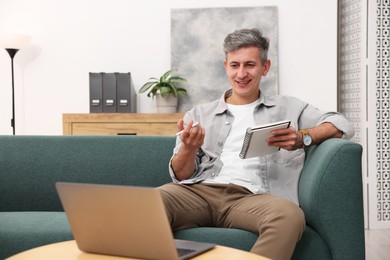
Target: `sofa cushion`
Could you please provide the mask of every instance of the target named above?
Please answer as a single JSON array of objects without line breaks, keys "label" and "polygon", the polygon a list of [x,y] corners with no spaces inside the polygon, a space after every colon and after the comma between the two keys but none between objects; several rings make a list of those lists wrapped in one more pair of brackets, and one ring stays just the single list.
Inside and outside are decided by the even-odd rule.
[{"label": "sofa cushion", "polygon": [[[201,227],[197,228],[193,228],[174,232],[175,239],[184,239],[202,242],[214,243],[225,246],[247,251],[250,251],[258,237],[256,234],[245,230],[237,229],[219,228],[211,227]],[[292,259],[331,259],[330,251],[324,240],[310,227],[306,226],[305,231],[301,239],[297,244]]]},{"label": "sofa cushion", "polygon": [[55,183],[59,181],[70,182],[146,186],[159,186],[171,181],[168,164],[175,144],[175,137],[143,136],[37,136],[33,137],[25,136],[1,136],[0,155],[0,171],[1,175],[0,188],[1,192],[0,201],[0,211],[63,211],[62,207],[55,188]]},{"label": "sofa cushion", "polygon": [[0,212],[0,260],[23,251],[43,245],[68,240],[72,240],[73,238],[66,216],[64,212]]},{"label": "sofa cushion", "polygon": [[256,241],[258,237],[257,235],[251,232],[245,230],[239,229],[224,228],[208,227],[197,227],[199,228],[194,228],[182,230],[174,232],[174,237],[178,239],[191,240],[201,242],[205,242],[214,243],[225,246],[239,249],[247,251],[250,251],[251,248]]},{"label": "sofa cushion", "polygon": [[293,260],[308,259],[319,259],[323,260],[328,259],[332,259],[329,247],[327,245],[323,239],[321,238],[319,234],[310,227],[306,226],[305,230],[301,239],[297,244],[292,257]]}]

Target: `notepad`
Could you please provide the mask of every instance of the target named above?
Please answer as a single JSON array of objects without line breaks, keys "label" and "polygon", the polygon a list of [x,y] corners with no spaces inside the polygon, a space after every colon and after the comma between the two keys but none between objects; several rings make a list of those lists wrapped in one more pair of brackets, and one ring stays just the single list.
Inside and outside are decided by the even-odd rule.
[{"label": "notepad", "polygon": [[249,127],[246,132],[241,151],[239,155],[240,159],[244,159],[271,154],[276,152],[280,149],[275,146],[269,146],[266,140],[272,136],[271,131],[278,129],[288,128],[290,125],[290,120],[284,120],[254,127]]}]

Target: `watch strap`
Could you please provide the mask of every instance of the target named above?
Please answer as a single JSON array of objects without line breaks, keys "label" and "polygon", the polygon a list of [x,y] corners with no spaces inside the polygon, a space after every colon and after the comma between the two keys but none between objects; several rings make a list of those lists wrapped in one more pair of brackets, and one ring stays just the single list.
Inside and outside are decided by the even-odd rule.
[{"label": "watch strap", "polygon": [[309,131],[306,129],[301,129],[303,130],[298,130],[304,135],[309,135]]}]

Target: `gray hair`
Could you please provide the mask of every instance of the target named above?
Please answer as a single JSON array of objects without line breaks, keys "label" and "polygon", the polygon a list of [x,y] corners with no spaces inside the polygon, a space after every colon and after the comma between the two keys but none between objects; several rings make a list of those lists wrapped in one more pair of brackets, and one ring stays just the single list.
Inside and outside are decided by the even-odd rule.
[{"label": "gray hair", "polygon": [[225,39],[223,44],[225,55],[238,49],[244,47],[248,47],[252,46],[256,47],[260,49],[260,57],[262,64],[265,64],[268,58],[267,57],[269,46],[269,39],[263,36],[261,30],[254,28],[252,29],[246,29],[236,30],[232,33],[228,34]]}]

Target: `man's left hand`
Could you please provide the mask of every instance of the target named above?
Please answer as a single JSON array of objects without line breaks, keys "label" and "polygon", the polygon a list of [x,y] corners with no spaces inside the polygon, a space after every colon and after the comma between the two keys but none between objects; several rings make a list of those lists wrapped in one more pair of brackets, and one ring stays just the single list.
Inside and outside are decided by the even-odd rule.
[{"label": "man's left hand", "polygon": [[290,126],[289,128],[285,129],[280,129],[272,131],[273,136],[267,139],[268,144],[271,146],[276,146],[289,151],[295,150],[303,147],[302,136],[303,135],[294,128],[295,127]]}]

